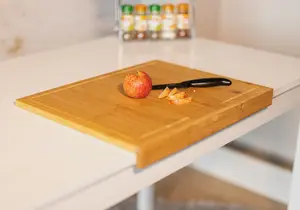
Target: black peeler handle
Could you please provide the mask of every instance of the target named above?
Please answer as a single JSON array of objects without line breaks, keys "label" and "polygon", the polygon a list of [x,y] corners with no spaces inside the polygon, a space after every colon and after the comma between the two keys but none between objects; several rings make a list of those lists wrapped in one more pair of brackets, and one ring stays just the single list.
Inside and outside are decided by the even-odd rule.
[{"label": "black peeler handle", "polygon": [[186,87],[207,87],[224,86],[229,86],[233,83],[228,79],[222,78],[201,78],[203,79],[198,79],[186,81],[182,82],[181,84]]},{"label": "black peeler handle", "polygon": [[233,83],[228,79],[222,78],[203,78],[199,79],[196,79],[192,80],[184,81],[180,83],[167,84],[153,85],[152,88],[154,90],[165,89],[166,87],[173,88],[181,88],[200,87],[206,87],[225,86],[229,86]]}]

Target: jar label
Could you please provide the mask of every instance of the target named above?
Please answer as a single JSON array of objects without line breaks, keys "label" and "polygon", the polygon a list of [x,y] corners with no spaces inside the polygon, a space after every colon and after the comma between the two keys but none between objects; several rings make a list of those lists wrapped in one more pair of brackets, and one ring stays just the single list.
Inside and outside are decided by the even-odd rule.
[{"label": "jar label", "polygon": [[134,29],[134,19],[133,15],[124,15],[122,16],[121,27],[123,31],[133,31]]},{"label": "jar label", "polygon": [[178,26],[177,24],[178,29],[187,30],[185,29],[190,29],[189,22],[189,16],[186,14],[181,14],[177,16]]},{"label": "jar label", "polygon": [[147,16],[141,15],[137,15],[139,16],[135,16],[135,30],[138,31],[146,31],[147,29]]},{"label": "jar label", "polygon": [[162,27],[161,16],[159,15],[150,15],[149,18],[149,30],[152,31],[160,31]]},{"label": "jar label", "polygon": [[171,14],[166,14],[162,16],[163,20],[163,30],[168,31],[175,31],[176,29],[176,19],[175,15]]}]

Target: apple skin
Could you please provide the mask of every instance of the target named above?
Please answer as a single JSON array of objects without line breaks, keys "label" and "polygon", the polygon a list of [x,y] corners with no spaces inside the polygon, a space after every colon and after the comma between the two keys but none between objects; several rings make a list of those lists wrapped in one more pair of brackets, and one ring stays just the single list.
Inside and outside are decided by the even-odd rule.
[{"label": "apple skin", "polygon": [[129,97],[138,99],[145,98],[149,95],[152,89],[152,80],[149,75],[145,72],[141,71],[138,71],[137,74],[128,74],[125,78],[123,85],[123,89],[126,95]]}]

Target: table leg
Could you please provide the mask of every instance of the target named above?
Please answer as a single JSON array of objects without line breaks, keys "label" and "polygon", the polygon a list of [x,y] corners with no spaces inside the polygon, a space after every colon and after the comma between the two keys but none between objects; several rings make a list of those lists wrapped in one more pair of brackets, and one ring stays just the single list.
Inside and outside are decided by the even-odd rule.
[{"label": "table leg", "polygon": [[151,186],[150,186],[141,190],[138,194],[137,197],[137,210],[154,210],[155,198],[154,185],[153,185]]},{"label": "table leg", "polygon": [[290,199],[288,206],[288,210],[299,210],[300,208],[300,196],[299,198],[300,190],[300,123],[299,121],[298,132],[297,143],[297,147],[295,156],[294,161],[294,166],[292,176],[291,191],[289,201]]}]

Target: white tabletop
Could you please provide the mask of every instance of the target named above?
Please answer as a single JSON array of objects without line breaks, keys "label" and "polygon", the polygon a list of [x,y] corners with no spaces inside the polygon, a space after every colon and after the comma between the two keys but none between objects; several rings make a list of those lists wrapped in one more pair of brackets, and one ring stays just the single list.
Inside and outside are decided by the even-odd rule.
[{"label": "white tabletop", "polygon": [[300,59],[246,48],[208,40],[201,39],[186,41],[132,43],[121,46],[115,36],[102,39],[53,51],[15,59],[0,63],[0,108],[1,112],[0,125],[0,165],[1,169],[0,178],[0,209],[18,210],[22,209],[33,209],[93,183],[101,181],[119,172],[135,165],[135,155],[105,143],[94,138],[30,113],[14,106],[13,102],[17,98],[79,80],[108,72],[154,59],[164,60],[247,81],[274,88],[276,96],[300,84]]}]

